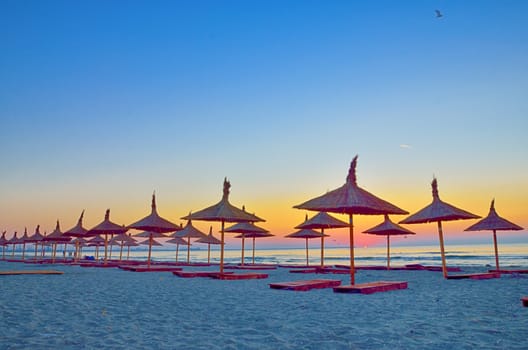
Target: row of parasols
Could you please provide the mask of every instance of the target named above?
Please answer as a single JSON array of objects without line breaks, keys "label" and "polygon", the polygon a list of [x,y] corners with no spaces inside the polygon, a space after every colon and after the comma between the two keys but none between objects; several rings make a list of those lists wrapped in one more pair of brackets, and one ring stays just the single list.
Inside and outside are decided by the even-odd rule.
[{"label": "row of parasols", "polygon": [[[104,245],[106,262],[109,239],[121,242],[121,247],[136,244],[126,232],[130,229],[141,230],[136,236],[148,238],[144,243],[149,245],[148,262],[150,266],[152,245],[159,244],[154,240],[170,232],[172,239],[168,243],[188,245],[188,260],[189,254],[190,238],[198,238],[197,242],[208,243],[208,261],[210,257],[210,244],[220,244],[220,274],[224,269],[224,232],[237,232],[242,239],[253,238],[253,253],[254,251],[254,238],[272,236],[268,231],[254,224],[265,220],[234,206],[229,202],[230,184],[225,178],[222,199],[216,204],[182,218],[189,221],[185,227],[177,225],[159,216],[156,209],[155,195],[152,196],[151,214],[128,226],[116,224],[110,221],[110,213],[107,209],[104,221],[88,231],[82,227],[82,213],[76,226],[62,233],[57,222],[56,230],[46,237],[40,238],[38,228],[32,239],[60,243],[62,239],[69,241],[74,236],[80,243],[80,238],[96,237],[94,244]],[[295,228],[300,229],[286,237],[306,239],[306,251],[308,247],[308,239],[321,237],[321,264],[324,264],[324,229],[349,227],[350,275],[351,284],[355,284],[354,247],[354,232],[353,215],[384,215],[383,223],[365,231],[367,233],[387,236],[387,262],[389,267],[390,259],[390,236],[415,234],[413,232],[391,221],[388,215],[406,215],[408,212],[374,195],[358,186],[356,176],[357,155],[351,163],[345,185],[296,206],[294,208],[319,212],[314,216]],[[403,224],[416,224],[437,222],[443,275],[447,278],[442,222],[455,220],[476,219],[481,217],[442,201],[439,196],[436,177],[432,182],[432,203],[398,223]],[[488,216],[466,229],[466,231],[493,230],[496,267],[499,271],[499,264],[496,231],[505,230],[522,230],[523,228],[499,216],[492,201]],[[196,229],[192,224],[192,220],[215,221],[221,223],[220,240],[214,237],[210,228],[209,236]],[[0,239],[0,245],[32,242],[30,237],[20,241],[5,240],[4,234]],[[346,214],[350,218],[348,223],[339,220],[326,213]],[[225,223],[236,223],[232,226],[225,229]],[[57,253],[55,244],[53,256]]]}]

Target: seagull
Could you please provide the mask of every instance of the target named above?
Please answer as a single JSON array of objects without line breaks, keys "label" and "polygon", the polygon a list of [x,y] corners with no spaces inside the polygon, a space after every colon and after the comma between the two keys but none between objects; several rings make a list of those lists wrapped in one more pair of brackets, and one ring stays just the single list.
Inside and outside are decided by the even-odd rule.
[{"label": "seagull", "polygon": [[439,10],[435,10],[436,16],[436,18],[440,18],[444,16],[443,15]]}]

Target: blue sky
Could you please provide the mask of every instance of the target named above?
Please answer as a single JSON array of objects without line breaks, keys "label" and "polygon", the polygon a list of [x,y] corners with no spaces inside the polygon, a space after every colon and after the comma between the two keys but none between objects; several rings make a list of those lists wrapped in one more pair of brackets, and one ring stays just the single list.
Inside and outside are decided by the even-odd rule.
[{"label": "blue sky", "polygon": [[[527,142],[528,118],[528,31],[525,18],[528,8],[526,1],[164,1],[5,1],[0,2],[0,35],[3,53],[0,57],[0,151],[3,173],[0,183],[0,229],[19,230],[39,224],[51,229],[57,217],[72,227],[81,209],[87,208],[87,226],[98,224],[106,208],[111,206],[117,222],[130,223],[146,212],[151,191],[157,190],[162,214],[178,222],[180,217],[217,201],[221,195],[221,184],[225,175],[232,180],[232,201],[239,206],[244,205],[266,219],[271,230],[284,235],[306,215],[290,207],[343,184],[351,158],[359,153],[358,180],[362,187],[414,213],[430,201],[429,184],[434,173],[439,179],[440,192],[460,206],[484,216],[493,197],[497,199],[497,210],[521,225],[528,226]],[[445,16],[436,19],[434,10],[439,9]]]}]

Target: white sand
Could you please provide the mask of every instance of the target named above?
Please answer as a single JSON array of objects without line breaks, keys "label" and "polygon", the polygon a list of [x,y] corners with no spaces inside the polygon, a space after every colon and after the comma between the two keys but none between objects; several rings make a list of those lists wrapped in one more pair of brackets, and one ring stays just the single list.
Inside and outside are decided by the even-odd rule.
[{"label": "white sand", "polygon": [[[528,308],[522,307],[520,297],[528,294],[528,276],[510,276],[489,280],[444,280],[439,272],[415,271],[360,271],[357,275],[357,283],[380,280],[404,280],[409,282],[409,289],[369,295],[337,294],[330,289],[295,292],[269,289],[268,283],[317,278],[336,278],[347,282],[347,275],[295,275],[282,268],[267,272],[271,277],[263,280],[227,281],[198,278],[190,279],[178,278],[169,273],[136,273],[114,269],[83,268],[74,266],[48,266],[65,272],[62,276],[0,276],[0,349],[112,348],[116,349],[301,349],[484,349],[527,349]],[[35,269],[34,265],[0,262],[0,270],[20,268]],[[466,272],[476,272],[476,268],[465,268]]]}]

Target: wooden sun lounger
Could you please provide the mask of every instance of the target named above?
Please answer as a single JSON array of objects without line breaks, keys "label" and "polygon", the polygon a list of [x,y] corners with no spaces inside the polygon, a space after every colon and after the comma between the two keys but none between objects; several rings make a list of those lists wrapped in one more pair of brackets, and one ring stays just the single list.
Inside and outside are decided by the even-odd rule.
[{"label": "wooden sun lounger", "polygon": [[124,265],[120,265],[119,268],[125,270],[125,271],[138,272],[168,272],[181,271],[182,269],[181,267],[156,265],[151,265],[150,267],[147,265],[134,265],[128,266]]},{"label": "wooden sun lounger", "polygon": [[111,262],[107,262],[106,264],[103,262],[92,262],[88,263],[80,263],[79,266],[82,267],[88,267],[107,268],[112,268],[117,267],[120,265],[117,263]]},{"label": "wooden sun lounger", "polygon": [[526,296],[522,298],[521,299],[522,302],[524,307],[528,307],[528,296]]},{"label": "wooden sun lounger", "polygon": [[445,277],[448,279],[469,279],[480,280],[487,279],[500,278],[500,273],[496,272],[491,272],[493,273],[481,273],[465,274],[449,275]]},{"label": "wooden sun lounger", "polygon": [[317,269],[315,268],[310,268],[308,269],[292,269],[288,271],[291,273],[305,274],[310,273],[317,273]]},{"label": "wooden sun lounger", "polygon": [[[173,275],[184,278],[190,278],[201,277],[212,278],[221,274],[217,271],[172,271]],[[231,274],[234,272],[224,272],[224,274]]]},{"label": "wooden sun lounger", "polygon": [[239,280],[258,279],[264,279],[269,277],[268,274],[260,273],[223,273],[211,276],[215,279],[226,280]]},{"label": "wooden sun lounger", "polygon": [[339,293],[351,293],[370,294],[378,292],[384,292],[403,289],[407,289],[409,283],[402,281],[380,281],[376,282],[372,282],[360,284],[348,285],[336,287],[334,288],[334,292]]},{"label": "wooden sun lounger", "polygon": [[528,270],[527,269],[513,270],[508,269],[506,270],[502,269],[500,270],[489,270],[489,272],[497,272],[503,274],[528,274]]},{"label": "wooden sun lounger", "polygon": [[14,270],[10,271],[0,271],[0,275],[62,275],[64,271],[50,270]]},{"label": "wooden sun lounger", "polygon": [[225,269],[247,270],[275,270],[276,268],[276,266],[268,266],[260,265],[262,266],[256,265],[237,265],[235,266],[226,266]]},{"label": "wooden sun lounger", "polygon": [[317,279],[313,280],[304,280],[288,282],[272,283],[269,284],[270,288],[275,289],[289,290],[296,291],[308,291],[312,289],[316,289],[331,288],[341,285],[341,280]]}]

